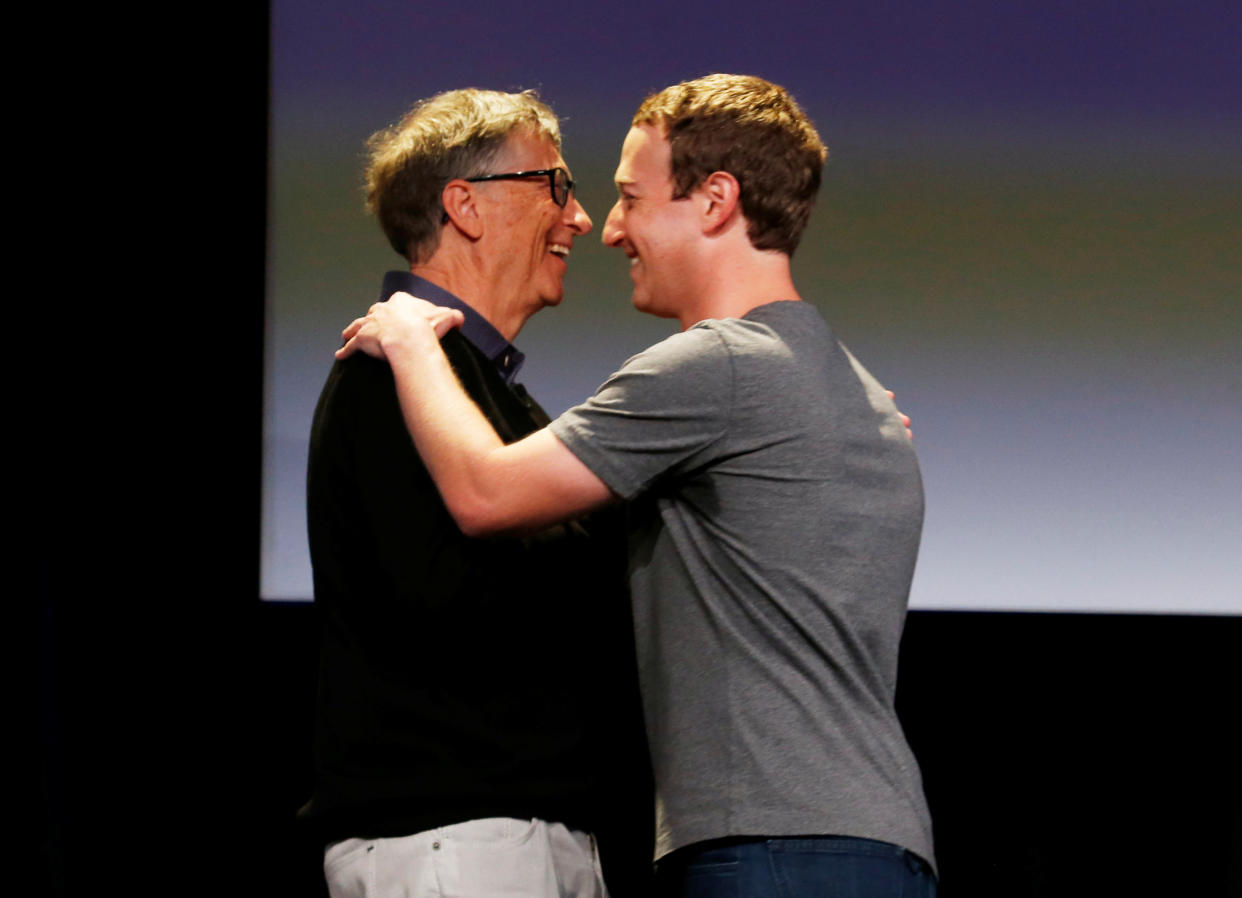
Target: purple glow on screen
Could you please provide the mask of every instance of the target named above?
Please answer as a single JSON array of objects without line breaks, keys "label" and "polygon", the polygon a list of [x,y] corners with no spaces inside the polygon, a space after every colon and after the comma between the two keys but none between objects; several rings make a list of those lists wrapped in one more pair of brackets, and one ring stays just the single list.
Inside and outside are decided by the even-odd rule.
[{"label": "purple glow on screen", "polygon": [[[987,3],[856,4],[842,10],[809,3],[768,2],[742,16],[702,2],[591,9],[562,3],[530,10],[500,3],[461,9],[378,3],[277,3],[272,5],[272,116],[262,595],[273,600],[311,597],[302,493],[310,418],[341,326],[371,301],[383,270],[400,265],[360,206],[362,141],[422,97],[453,87],[538,88],[562,118],[567,157],[598,226],[612,200],[611,172],[632,111],[647,92],[711,71],[753,72],[788,86],[811,115],[832,151],[818,210],[794,264],[799,287],[913,417],[929,509],[911,605],[926,608],[1242,613],[1242,463],[1242,370],[1235,351],[1242,333],[1242,171],[1242,66],[1237,49],[1242,11],[1237,4]],[[522,379],[553,415],[589,394],[625,357],[670,333],[669,325],[632,312],[623,261],[589,238],[576,244],[563,307],[537,316],[517,341],[530,357]]]}]

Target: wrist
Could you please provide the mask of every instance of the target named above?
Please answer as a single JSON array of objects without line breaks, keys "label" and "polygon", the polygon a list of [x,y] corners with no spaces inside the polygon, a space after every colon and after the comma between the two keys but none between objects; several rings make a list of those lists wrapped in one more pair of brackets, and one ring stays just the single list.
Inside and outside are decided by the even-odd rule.
[{"label": "wrist", "polygon": [[426,370],[426,366],[434,364],[437,359],[442,359],[443,355],[433,328],[427,322],[420,322],[409,327],[383,333],[380,338],[381,348],[391,367],[405,369],[409,368]]}]

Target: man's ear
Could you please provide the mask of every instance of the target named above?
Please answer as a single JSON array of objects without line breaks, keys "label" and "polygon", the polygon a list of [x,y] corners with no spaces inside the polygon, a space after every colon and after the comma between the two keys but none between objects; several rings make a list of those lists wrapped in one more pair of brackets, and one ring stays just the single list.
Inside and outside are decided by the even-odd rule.
[{"label": "man's ear", "polygon": [[448,182],[443,189],[441,199],[443,209],[451,224],[470,238],[477,240],[483,234],[483,223],[480,209],[478,205],[478,195],[471,183],[461,179],[455,179]]},{"label": "man's ear", "polygon": [[740,187],[736,178],[728,172],[716,171],[707,177],[699,189],[705,202],[702,221],[704,233],[710,235],[718,233],[731,221],[734,214],[739,212]]}]

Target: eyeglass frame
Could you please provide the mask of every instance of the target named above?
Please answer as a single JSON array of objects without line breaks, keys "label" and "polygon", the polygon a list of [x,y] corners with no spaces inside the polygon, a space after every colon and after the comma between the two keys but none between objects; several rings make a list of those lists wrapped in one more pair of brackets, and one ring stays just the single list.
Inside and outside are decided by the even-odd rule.
[{"label": "eyeglass frame", "polygon": [[[560,208],[565,208],[576,185],[565,168],[559,166],[553,168],[484,175],[462,179],[468,182],[480,182],[515,179],[539,176],[547,176],[549,180],[549,186],[551,197]],[[565,191],[563,200],[557,199],[556,182],[558,173],[564,178]]]}]

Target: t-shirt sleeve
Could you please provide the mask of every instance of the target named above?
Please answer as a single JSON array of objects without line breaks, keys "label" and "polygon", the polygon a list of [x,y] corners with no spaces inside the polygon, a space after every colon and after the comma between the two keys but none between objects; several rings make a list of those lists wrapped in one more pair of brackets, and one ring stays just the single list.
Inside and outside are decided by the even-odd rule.
[{"label": "t-shirt sleeve", "polygon": [[695,469],[710,460],[713,448],[721,442],[733,403],[734,379],[731,355],[721,335],[708,326],[700,325],[674,336],[629,359],[621,369],[607,379],[592,398],[562,414],[549,425],[554,435],[610,488],[627,500],[650,488],[661,477]]}]

